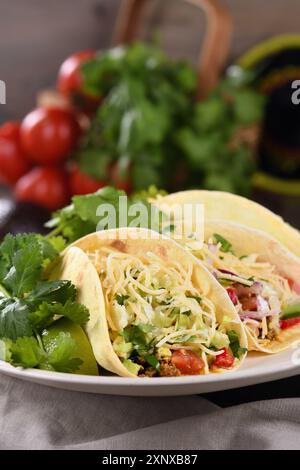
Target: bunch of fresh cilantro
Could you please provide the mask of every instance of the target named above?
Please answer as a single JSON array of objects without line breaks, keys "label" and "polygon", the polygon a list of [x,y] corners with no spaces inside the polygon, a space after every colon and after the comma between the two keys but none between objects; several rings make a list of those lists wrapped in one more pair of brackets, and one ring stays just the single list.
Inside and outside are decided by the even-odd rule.
[{"label": "bunch of fresh cilantro", "polygon": [[88,309],[76,301],[77,294],[76,287],[68,280],[48,280],[43,277],[47,265],[57,257],[58,250],[62,248],[61,239],[51,237],[51,242],[37,234],[21,234],[14,236],[8,234],[0,245],[0,359],[7,361],[16,366],[30,367],[65,372],[75,372],[82,363],[81,359],[74,356],[77,344],[68,332],[60,332],[52,344],[44,345],[43,340],[43,331],[58,318],[63,316],[80,325],[85,323],[89,317]]},{"label": "bunch of fresh cilantro", "polygon": [[159,48],[141,43],[137,43],[125,48],[121,47],[110,50],[82,66],[84,78],[84,87],[87,92],[102,98],[101,104],[75,157],[83,171],[95,178],[107,180],[108,169],[117,164],[120,179],[130,179],[134,190],[144,189],[151,184],[171,190],[193,187],[224,190],[245,194],[249,193],[250,179],[255,167],[253,153],[248,144],[242,141],[235,145],[231,145],[240,129],[258,124],[262,116],[264,102],[261,96],[251,88],[241,72],[238,81],[235,77],[224,79],[216,91],[204,101],[197,103],[195,97],[197,85],[196,72],[188,65],[182,62],[172,62]]}]

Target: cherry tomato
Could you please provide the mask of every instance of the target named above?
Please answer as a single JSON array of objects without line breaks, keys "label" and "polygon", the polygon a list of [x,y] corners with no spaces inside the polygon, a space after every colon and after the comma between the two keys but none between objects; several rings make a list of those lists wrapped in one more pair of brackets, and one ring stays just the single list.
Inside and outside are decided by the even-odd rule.
[{"label": "cherry tomato", "polygon": [[96,56],[96,50],[89,50],[79,51],[66,59],[62,64],[59,70],[58,77],[57,88],[60,93],[71,100],[81,108],[85,110],[95,110],[98,106],[100,102],[100,98],[87,94],[82,90],[83,86],[83,76],[80,69],[81,65],[92,59]]},{"label": "cherry tomato", "polygon": [[20,127],[20,123],[16,121],[9,121],[5,123],[0,127],[0,136],[2,137],[16,139],[16,141],[19,137]]},{"label": "cherry tomato", "polygon": [[204,366],[203,360],[194,352],[190,350],[180,349],[173,352],[171,360],[172,364],[183,374],[190,375],[195,375],[200,373]]},{"label": "cherry tomato", "polygon": [[232,301],[233,305],[237,305],[239,301],[238,298],[237,293],[236,295],[236,290],[234,288],[230,287],[229,286],[226,290],[229,296],[231,301]]},{"label": "cherry tomato", "polygon": [[76,145],[80,132],[80,128],[75,116],[70,110],[59,108],[42,108],[40,107],[29,113],[24,119],[21,125],[20,133],[21,141],[21,145],[33,162],[41,164],[55,164],[65,160],[70,154]]},{"label": "cherry tomato", "polygon": [[95,179],[84,173],[79,169],[77,165],[76,165],[70,169],[69,176],[69,183],[71,195],[83,195],[96,192],[99,189],[107,185],[105,181]]},{"label": "cherry tomato", "polygon": [[233,366],[234,362],[234,357],[230,354],[226,348],[222,348],[221,350],[222,352],[220,355],[216,356],[216,358],[214,364],[215,365],[218,367],[223,368],[230,368]]},{"label": "cherry tomato", "polygon": [[35,167],[28,173],[19,180],[15,188],[15,196],[17,200],[32,202],[42,206],[51,211],[56,210],[66,205],[69,201],[69,197],[67,179],[64,171],[54,167]]},{"label": "cherry tomato", "polygon": [[133,190],[129,172],[130,171],[129,167],[128,170],[123,173],[120,169],[120,168],[117,161],[111,165],[110,170],[110,177],[114,185],[117,189],[125,191],[129,195]]},{"label": "cherry tomato", "polygon": [[30,164],[20,145],[20,124],[16,122],[8,122],[0,127],[0,181],[11,185],[15,184],[22,175],[29,171],[31,165]]},{"label": "cherry tomato", "polygon": [[280,328],[282,329],[286,329],[294,326],[300,324],[300,317],[295,317],[297,318],[292,318],[284,320],[280,320]]}]

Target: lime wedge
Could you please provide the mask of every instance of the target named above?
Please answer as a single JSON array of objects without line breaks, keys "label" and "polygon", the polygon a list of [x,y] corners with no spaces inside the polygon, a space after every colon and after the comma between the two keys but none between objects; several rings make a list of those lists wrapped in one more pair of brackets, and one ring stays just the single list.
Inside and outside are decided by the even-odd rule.
[{"label": "lime wedge", "polygon": [[93,353],[92,348],[84,331],[80,326],[65,318],[63,318],[55,322],[44,331],[42,338],[43,338],[43,342],[46,347],[55,341],[55,339],[60,332],[68,332],[75,341],[76,343],[76,348],[74,356],[80,358],[83,362],[80,367],[75,373],[77,374],[92,375],[99,375],[98,370],[97,363],[94,357]]}]

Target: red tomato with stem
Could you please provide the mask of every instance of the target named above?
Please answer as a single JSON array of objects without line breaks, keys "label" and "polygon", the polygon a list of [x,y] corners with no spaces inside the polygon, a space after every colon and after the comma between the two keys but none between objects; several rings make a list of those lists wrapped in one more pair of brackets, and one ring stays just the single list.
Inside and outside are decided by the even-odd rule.
[{"label": "red tomato with stem", "polygon": [[93,193],[107,184],[105,181],[96,179],[91,177],[85,173],[81,171],[77,165],[74,165],[69,172],[69,183],[71,195],[83,195]]},{"label": "red tomato with stem", "polygon": [[19,180],[15,188],[15,196],[17,200],[35,203],[42,206],[51,211],[56,210],[66,205],[69,201],[68,183],[66,175],[64,171],[55,167],[35,167],[28,173]]},{"label": "red tomato with stem", "polygon": [[78,122],[74,113],[70,110],[59,108],[37,108],[28,114],[24,119],[21,125],[20,133],[21,143],[22,147],[34,163],[43,164],[55,164],[64,161],[74,149],[77,143],[80,133],[80,128]]},{"label": "red tomato with stem", "polygon": [[221,349],[222,353],[217,356],[216,357],[214,364],[215,365],[218,367],[223,368],[230,368],[233,366],[235,358],[230,354],[226,348],[223,348]]},{"label": "red tomato with stem", "polygon": [[190,350],[184,349],[175,350],[172,354],[171,362],[182,374],[189,375],[195,375],[200,373],[204,366],[204,362],[201,357],[194,352]]},{"label": "red tomato with stem", "polygon": [[76,105],[83,110],[92,111],[98,107],[101,100],[100,98],[89,94],[83,91],[83,76],[80,69],[81,65],[96,57],[96,50],[88,49],[73,54],[66,59],[62,64],[59,70],[57,84],[57,88],[60,93],[69,99]]},{"label": "red tomato with stem", "polygon": [[30,164],[20,144],[20,124],[16,122],[8,122],[0,127],[0,180],[6,184],[14,185],[22,175],[29,171],[31,165]]}]

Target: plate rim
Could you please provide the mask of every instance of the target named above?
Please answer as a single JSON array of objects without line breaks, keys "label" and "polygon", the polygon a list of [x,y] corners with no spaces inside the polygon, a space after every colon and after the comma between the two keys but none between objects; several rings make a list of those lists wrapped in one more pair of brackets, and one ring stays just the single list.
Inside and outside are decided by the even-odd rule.
[{"label": "plate rim", "polygon": [[[145,388],[179,386],[194,386],[204,384],[224,384],[224,391],[228,386],[228,382],[232,383],[228,388],[242,387],[244,382],[255,377],[257,378],[257,383],[262,383],[261,379],[263,375],[264,382],[272,380],[272,377],[277,377],[282,375],[282,378],[300,373],[300,364],[293,363],[290,356],[289,364],[283,361],[276,366],[272,365],[268,368],[265,364],[259,367],[247,368],[242,367],[247,363],[247,358],[240,369],[217,374],[196,376],[164,377],[152,377],[134,378],[102,375],[98,376],[75,374],[52,371],[47,371],[36,369],[25,369],[21,367],[15,367],[4,361],[0,360],[0,373],[23,380],[32,379],[38,383],[46,383],[50,384],[55,382],[61,385],[74,385],[106,387],[116,387],[126,388],[130,387]],[[269,358],[273,358],[283,354],[281,353],[270,356],[259,354],[261,356]],[[287,356],[287,350],[284,354]],[[293,350],[289,350],[291,354]]]}]

